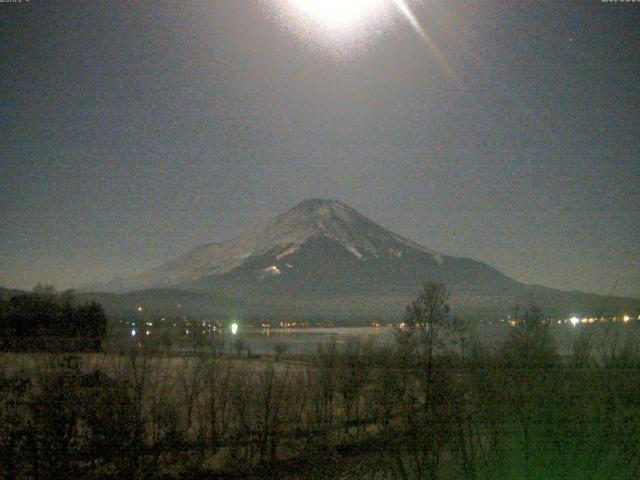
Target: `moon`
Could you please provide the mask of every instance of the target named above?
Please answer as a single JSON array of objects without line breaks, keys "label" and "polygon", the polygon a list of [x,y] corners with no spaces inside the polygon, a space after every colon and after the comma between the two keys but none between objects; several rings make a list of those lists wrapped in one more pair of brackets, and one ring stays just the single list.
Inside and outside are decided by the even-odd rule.
[{"label": "moon", "polygon": [[365,21],[380,12],[385,2],[382,0],[293,0],[291,3],[298,11],[309,19],[318,23],[329,29],[341,30],[350,29]]},{"label": "moon", "polygon": [[275,6],[272,11],[288,30],[294,33],[307,44],[329,50],[333,55],[344,57],[368,48],[375,43],[375,39],[383,36],[389,29],[397,27],[399,18],[407,22],[429,44],[429,39],[411,8],[411,4],[421,4],[422,0],[263,0],[265,5]]}]

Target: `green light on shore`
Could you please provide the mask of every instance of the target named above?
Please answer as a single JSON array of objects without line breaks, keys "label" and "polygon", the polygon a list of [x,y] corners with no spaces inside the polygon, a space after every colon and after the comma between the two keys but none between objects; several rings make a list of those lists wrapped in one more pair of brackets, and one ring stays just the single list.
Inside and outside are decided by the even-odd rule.
[{"label": "green light on shore", "polygon": [[236,323],[232,323],[231,328],[231,333],[234,335],[236,335],[238,330],[238,324]]}]

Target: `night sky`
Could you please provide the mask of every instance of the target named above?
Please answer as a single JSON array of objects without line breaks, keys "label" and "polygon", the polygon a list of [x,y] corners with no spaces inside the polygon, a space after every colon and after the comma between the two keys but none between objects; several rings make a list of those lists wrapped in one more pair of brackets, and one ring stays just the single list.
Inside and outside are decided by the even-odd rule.
[{"label": "night sky", "polygon": [[592,2],[499,2],[407,1],[424,35],[400,12],[393,0],[380,16],[364,19],[349,29],[335,31],[296,11],[286,0],[135,1],[31,2],[0,4],[0,286],[30,288],[38,281],[65,288],[141,272],[205,242],[225,241],[312,196],[341,200],[393,231],[443,253],[483,260],[522,282],[608,294],[640,296],[640,5]]}]

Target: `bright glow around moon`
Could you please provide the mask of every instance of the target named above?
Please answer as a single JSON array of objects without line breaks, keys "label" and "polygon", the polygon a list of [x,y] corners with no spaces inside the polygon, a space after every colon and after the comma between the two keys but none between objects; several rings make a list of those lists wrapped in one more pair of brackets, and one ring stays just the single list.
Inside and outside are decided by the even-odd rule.
[{"label": "bright glow around moon", "polygon": [[289,30],[315,49],[326,50],[339,57],[347,57],[353,54],[370,48],[375,42],[376,38],[381,38],[393,28],[400,28],[408,23],[427,44],[432,51],[436,49],[414,13],[414,6],[423,4],[424,0],[262,0],[263,4],[272,6],[271,12]]},{"label": "bright glow around moon", "polygon": [[273,15],[286,29],[312,48],[329,53],[337,57],[347,57],[371,46],[374,39],[384,34],[393,25],[398,11],[391,0],[263,0],[265,6],[270,5],[269,15]]},{"label": "bright glow around moon", "polygon": [[292,3],[301,13],[305,14],[311,19],[321,23],[326,27],[334,29],[338,29],[349,28],[379,12],[385,2],[382,0],[293,0]]}]

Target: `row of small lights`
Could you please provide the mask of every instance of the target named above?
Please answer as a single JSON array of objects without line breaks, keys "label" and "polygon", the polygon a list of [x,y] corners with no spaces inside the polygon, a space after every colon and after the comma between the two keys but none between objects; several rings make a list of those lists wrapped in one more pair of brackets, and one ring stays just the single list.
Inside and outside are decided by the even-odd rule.
[{"label": "row of small lights", "polygon": [[[238,323],[232,323],[230,328],[233,335],[236,335],[238,330]],[[135,328],[131,330],[131,336],[134,337],[138,334]],[[142,306],[138,306],[136,309],[137,312],[140,313],[144,310]],[[146,326],[153,326],[153,322],[146,322]],[[210,326],[210,325],[203,321],[202,324],[203,327]],[[147,336],[151,334],[151,330],[146,330],[145,333]],[[189,329],[185,329],[185,334],[189,335]],[[176,304],[177,308],[181,308],[181,304]],[[213,331],[216,331],[217,327],[213,325]],[[135,327],[135,322],[131,325]],[[173,323],[174,328],[176,325],[176,323]],[[161,321],[165,320],[164,316]],[[205,333],[205,331],[202,332]]]},{"label": "row of small lights", "polygon": [[[237,333],[239,328],[237,323],[232,323],[230,327],[231,333],[234,335],[238,334]],[[137,331],[134,327],[131,331],[131,336],[134,337],[137,335]],[[145,333],[147,336],[151,334],[151,330],[146,330]],[[188,335],[190,331],[189,329],[186,329],[184,333]],[[146,325],[150,325],[149,321]],[[216,329],[216,327],[214,327],[214,332]],[[205,333],[205,331],[202,332]]]},{"label": "row of small lights", "polygon": [[[596,318],[592,317],[588,318],[589,317],[578,318],[576,315],[570,318],[565,320],[557,320],[557,324],[568,323],[575,327],[579,324],[592,324],[597,322],[604,323],[610,321],[604,317]],[[628,315],[624,315],[621,317],[613,317],[611,320],[614,322],[621,321],[627,323],[633,319]],[[508,320],[508,323],[512,326],[516,326],[519,322],[516,320]],[[640,315],[636,318],[640,321]]]},{"label": "row of small lights", "polygon": [[[605,318],[601,317],[598,319],[592,317],[590,318],[579,318],[575,316],[569,319],[569,323],[571,323],[574,327],[580,323],[584,324],[587,323],[591,324],[597,321],[603,323],[609,321]],[[614,322],[621,321],[627,323],[633,319],[628,315],[624,315],[621,317],[613,317],[612,321]],[[640,315],[638,315],[637,319],[640,320]],[[560,321],[557,322],[560,323]]]},{"label": "row of small lights", "polygon": [[[596,323],[596,321],[603,322],[607,321],[603,316],[598,319],[592,317],[590,318],[585,317],[581,319],[575,316],[563,322],[567,323],[571,323],[574,327],[581,323],[586,324]],[[280,327],[295,327],[297,322],[288,323],[280,322]],[[238,326],[237,322],[231,325],[231,331],[233,335],[237,335]],[[620,318],[624,323],[628,323],[631,319],[630,315],[625,315]],[[515,326],[518,322],[515,320],[509,320],[510,325]],[[131,336],[136,336],[136,329],[131,329]],[[272,326],[268,324],[262,324],[262,327],[267,328]],[[138,306],[136,311],[142,312],[142,306]],[[153,322],[146,322],[146,325],[153,326]],[[400,328],[406,327],[405,326],[404,322],[400,324]],[[614,322],[618,321],[618,317],[613,317]],[[150,335],[150,331],[146,329],[146,335]],[[557,323],[560,324],[564,321],[558,319]],[[205,322],[202,322],[202,327],[206,326]],[[189,334],[189,330],[187,329],[185,334]],[[181,308],[180,303],[176,307]],[[640,321],[640,315],[636,318]],[[216,328],[214,325],[213,329],[215,332]],[[379,326],[378,324],[374,324],[375,327]],[[162,318],[163,322],[166,319]]]}]

